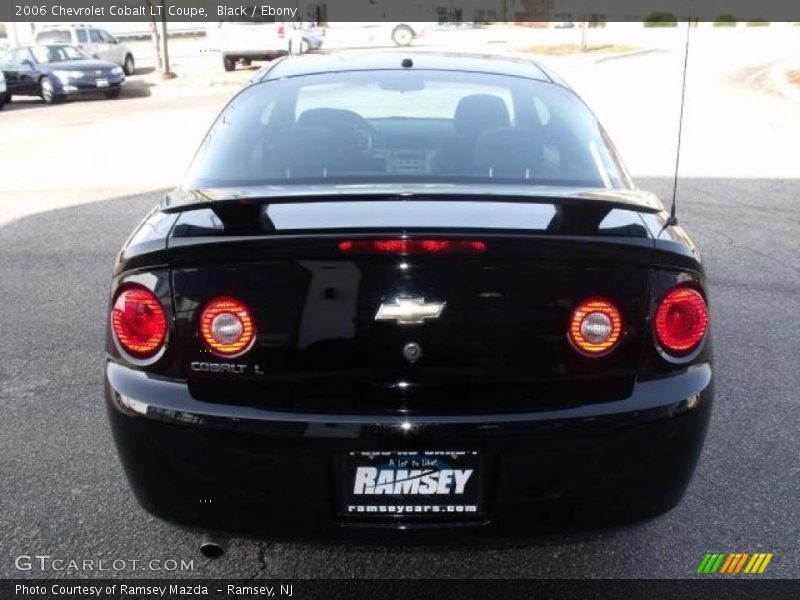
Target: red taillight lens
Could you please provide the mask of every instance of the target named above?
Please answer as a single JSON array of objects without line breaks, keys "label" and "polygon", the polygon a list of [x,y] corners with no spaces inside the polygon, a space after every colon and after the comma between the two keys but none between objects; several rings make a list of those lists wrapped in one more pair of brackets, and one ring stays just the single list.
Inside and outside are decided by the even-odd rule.
[{"label": "red taillight lens", "polygon": [[679,286],[669,291],[661,301],[656,311],[655,322],[655,329],[658,340],[665,351],[674,354],[686,354],[695,349],[701,342],[706,332],[708,325],[708,310],[703,296],[695,289],[683,286]]},{"label": "red taillight lens", "polygon": [[255,325],[249,310],[245,304],[231,297],[221,297],[212,300],[202,310],[200,318],[200,332],[203,339],[211,351],[218,355],[225,357],[234,357],[242,354],[248,350],[254,342],[256,332]]},{"label": "red taillight lens", "polygon": [[581,302],[573,311],[568,334],[572,343],[581,353],[591,356],[599,356],[610,352],[619,340],[622,332],[622,318],[620,312],[612,302],[601,298],[592,298]]},{"label": "red taillight lens", "polygon": [[112,308],[111,317],[112,328],[117,341],[123,350],[135,358],[144,359],[154,356],[162,347],[166,338],[167,328],[166,315],[156,295],[146,288],[137,285],[125,288],[118,296]]},{"label": "red taillight lens", "polygon": [[283,38],[285,35],[285,30],[284,26],[279,26],[277,29],[277,34],[279,38]]},{"label": "red taillight lens", "polygon": [[338,247],[341,252],[352,253],[397,254],[405,255],[418,254],[472,253],[485,253],[487,248],[486,242],[478,240],[414,239],[373,239],[371,240],[347,240],[339,242]]}]

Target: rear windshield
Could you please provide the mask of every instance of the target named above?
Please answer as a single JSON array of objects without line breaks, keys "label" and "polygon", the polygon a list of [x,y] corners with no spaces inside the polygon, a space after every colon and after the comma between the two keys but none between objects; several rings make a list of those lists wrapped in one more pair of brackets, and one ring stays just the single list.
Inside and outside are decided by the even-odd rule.
[{"label": "rear windshield", "polygon": [[41,32],[36,35],[36,41],[40,43],[71,43],[71,39],[70,32],[66,30],[50,30]]},{"label": "rear windshield", "polygon": [[273,184],[407,182],[544,184],[601,188],[622,188],[621,169],[595,118],[572,92],[551,83],[510,76],[440,71],[388,70],[312,75],[265,82],[248,87],[226,107],[203,142],[184,183],[185,189]]}]

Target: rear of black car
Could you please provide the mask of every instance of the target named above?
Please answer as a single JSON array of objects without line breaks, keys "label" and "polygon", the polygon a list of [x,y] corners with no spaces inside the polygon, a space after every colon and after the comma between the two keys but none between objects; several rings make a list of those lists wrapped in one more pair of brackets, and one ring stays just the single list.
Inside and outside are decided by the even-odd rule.
[{"label": "rear of black car", "polygon": [[[528,181],[537,161],[503,162],[502,182],[490,166],[488,180],[441,186],[415,183],[356,185],[326,181],[334,168],[369,184],[375,164],[392,170],[398,143],[406,162],[412,139],[397,140],[398,131],[428,131],[415,139],[439,150],[416,148],[417,168],[439,168],[429,159],[453,140],[434,140],[441,125],[407,119],[400,130],[374,119],[367,124],[384,132],[363,148],[373,161],[354,167],[318,154],[267,159],[260,141],[225,142],[239,128],[235,115],[222,113],[189,177],[227,177],[249,165],[228,166],[202,155],[216,144],[246,161],[249,142],[259,164],[296,160],[280,168],[284,177],[258,183],[242,180],[237,188],[187,186],[148,216],[122,249],[112,285],[105,379],[109,414],[122,461],[137,498],[152,514],[191,527],[255,536],[333,536],[441,534],[441,529],[508,535],[584,528],[650,518],[676,505],[687,486],[702,445],[713,394],[705,278],[694,247],[653,198],[632,190]],[[491,124],[471,142],[477,145],[517,127],[508,139],[523,139],[529,130],[515,124],[526,108],[513,93],[505,99],[514,117],[499,129]],[[557,167],[574,178],[569,163],[613,166],[594,149],[584,164],[577,150],[560,146]],[[431,81],[389,81],[382,90],[402,94],[439,87]],[[455,105],[456,117],[469,104],[500,105],[467,89]],[[292,123],[286,128],[291,136],[318,135],[322,127]],[[559,126],[556,105],[549,105],[549,123]],[[274,125],[256,105],[259,120],[268,129]],[[279,98],[267,111],[273,116],[283,111]],[[605,173],[600,179],[624,181],[624,174]],[[321,90],[338,89],[327,80]]]}]

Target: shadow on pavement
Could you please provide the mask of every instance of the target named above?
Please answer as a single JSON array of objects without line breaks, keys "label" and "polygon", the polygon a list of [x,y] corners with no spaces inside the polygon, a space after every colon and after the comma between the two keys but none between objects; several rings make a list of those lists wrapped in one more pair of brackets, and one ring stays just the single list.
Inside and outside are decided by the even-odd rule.
[{"label": "shadow on pavement", "polygon": [[147,97],[151,96],[151,88],[154,87],[154,84],[141,80],[135,79],[128,79],[125,83],[122,89],[121,99],[130,98],[134,98]]},{"label": "shadow on pavement", "polygon": [[[151,96],[151,88],[155,85],[141,80],[129,80],[123,85],[120,97],[115,99],[106,98],[101,91],[81,96],[66,98],[54,106],[74,102],[111,101],[118,101]],[[51,105],[46,104],[40,97],[34,96],[14,96],[10,103],[5,103],[3,110],[0,111],[0,115],[6,112],[18,112],[24,110],[36,108],[51,108]]]},{"label": "shadow on pavement", "polygon": [[15,96],[11,102],[6,102],[0,114],[16,112],[47,106],[41,98],[31,96],[27,97],[19,96]]}]

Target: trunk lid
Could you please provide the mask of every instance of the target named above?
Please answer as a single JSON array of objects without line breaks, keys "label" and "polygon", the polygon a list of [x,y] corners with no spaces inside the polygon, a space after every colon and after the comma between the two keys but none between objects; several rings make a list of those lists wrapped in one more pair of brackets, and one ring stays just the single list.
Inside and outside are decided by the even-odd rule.
[{"label": "trunk lid", "polygon": [[[543,410],[569,404],[622,399],[630,392],[639,364],[646,325],[652,241],[637,211],[599,202],[559,203],[447,201],[289,202],[258,208],[259,232],[242,230],[241,207],[224,210],[199,209],[181,214],[169,243],[180,351],[193,395],[206,401],[240,403],[285,410],[417,414]],[[230,294],[249,305],[259,332],[252,350],[237,359],[210,356],[198,334],[199,311],[211,298]],[[623,314],[624,334],[617,348],[607,356],[592,359],[577,353],[566,336],[571,312],[580,301],[597,296],[610,298]],[[485,252],[425,254],[345,252],[340,242],[400,238],[475,241],[485,244]],[[441,313],[418,324],[406,324],[397,319],[375,319],[382,306],[390,318],[398,300],[441,306]],[[422,355],[411,361],[406,347],[413,343]]]}]

